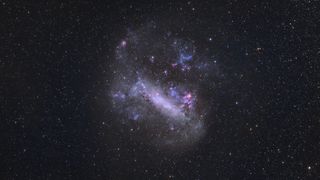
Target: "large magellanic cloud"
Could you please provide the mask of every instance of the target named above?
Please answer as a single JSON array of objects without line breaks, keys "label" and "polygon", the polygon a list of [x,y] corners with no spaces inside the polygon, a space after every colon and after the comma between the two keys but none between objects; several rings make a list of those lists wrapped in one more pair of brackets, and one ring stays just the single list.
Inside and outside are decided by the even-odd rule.
[{"label": "large magellanic cloud", "polygon": [[205,132],[205,123],[207,110],[205,98],[201,98],[201,88],[199,84],[205,81],[213,62],[203,56],[189,37],[181,37],[165,28],[159,27],[154,23],[150,23],[135,31],[129,31],[126,37],[121,40],[115,50],[114,76],[110,96],[113,107],[121,120],[130,124],[134,123],[144,135],[148,141],[153,144],[170,148],[190,146],[197,142]]}]

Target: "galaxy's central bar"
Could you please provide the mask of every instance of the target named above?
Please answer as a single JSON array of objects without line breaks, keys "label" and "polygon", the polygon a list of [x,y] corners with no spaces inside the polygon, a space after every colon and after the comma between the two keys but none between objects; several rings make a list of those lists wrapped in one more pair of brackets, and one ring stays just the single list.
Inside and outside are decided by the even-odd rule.
[{"label": "galaxy's central bar", "polygon": [[170,98],[166,97],[160,89],[145,81],[139,80],[132,88],[131,90],[134,95],[135,96],[142,95],[145,99],[149,101],[162,113],[166,116],[173,118],[175,118],[182,119],[186,117],[184,113],[182,108],[181,108],[173,102]]},{"label": "galaxy's central bar", "polygon": [[162,112],[171,117],[184,117],[184,114],[181,109],[172,102],[167,98],[157,92],[151,92],[150,95],[150,99],[156,107],[158,107]]}]

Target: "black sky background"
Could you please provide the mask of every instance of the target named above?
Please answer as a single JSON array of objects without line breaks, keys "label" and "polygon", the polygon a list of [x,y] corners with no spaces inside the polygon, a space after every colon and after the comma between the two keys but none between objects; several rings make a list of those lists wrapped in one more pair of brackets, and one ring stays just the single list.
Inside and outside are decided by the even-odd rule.
[{"label": "black sky background", "polygon": [[[0,5],[0,98],[1,137],[0,146],[0,179],[204,179],[315,179],[320,177],[320,117],[320,68],[319,64],[320,48],[320,20],[319,1],[205,1],[148,1],[144,2],[118,1],[89,1],[49,2],[5,1],[1,0]],[[149,21],[161,21],[175,17],[182,20],[183,27],[203,46],[211,49],[219,64],[220,79],[212,79],[206,92],[212,108],[207,123],[208,129],[206,135],[197,146],[187,152],[164,152],[132,138],[126,128],[114,122],[114,117],[109,107],[107,94],[112,72],[111,64],[114,59],[115,48],[129,30],[138,28]],[[207,40],[211,37],[213,42]]]}]

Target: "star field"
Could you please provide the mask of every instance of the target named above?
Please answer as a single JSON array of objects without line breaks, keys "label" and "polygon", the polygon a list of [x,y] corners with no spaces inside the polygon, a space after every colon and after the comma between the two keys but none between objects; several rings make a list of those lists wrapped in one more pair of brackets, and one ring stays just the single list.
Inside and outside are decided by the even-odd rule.
[{"label": "star field", "polygon": [[314,0],[266,1],[134,1],[97,1],[41,2],[35,3],[0,0],[1,27],[0,32],[0,115],[1,125],[0,152],[1,166],[0,179],[316,179],[320,177],[320,68],[319,1]]}]

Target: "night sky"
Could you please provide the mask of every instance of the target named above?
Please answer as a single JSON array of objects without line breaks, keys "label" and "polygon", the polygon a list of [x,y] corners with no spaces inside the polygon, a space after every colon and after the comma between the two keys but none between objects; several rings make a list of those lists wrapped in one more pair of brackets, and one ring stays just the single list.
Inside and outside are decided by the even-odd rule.
[{"label": "night sky", "polygon": [[63,2],[46,1],[34,3],[0,0],[0,151],[0,179],[202,179],[320,179],[320,2],[315,0],[267,1],[163,1],[73,1]]}]

